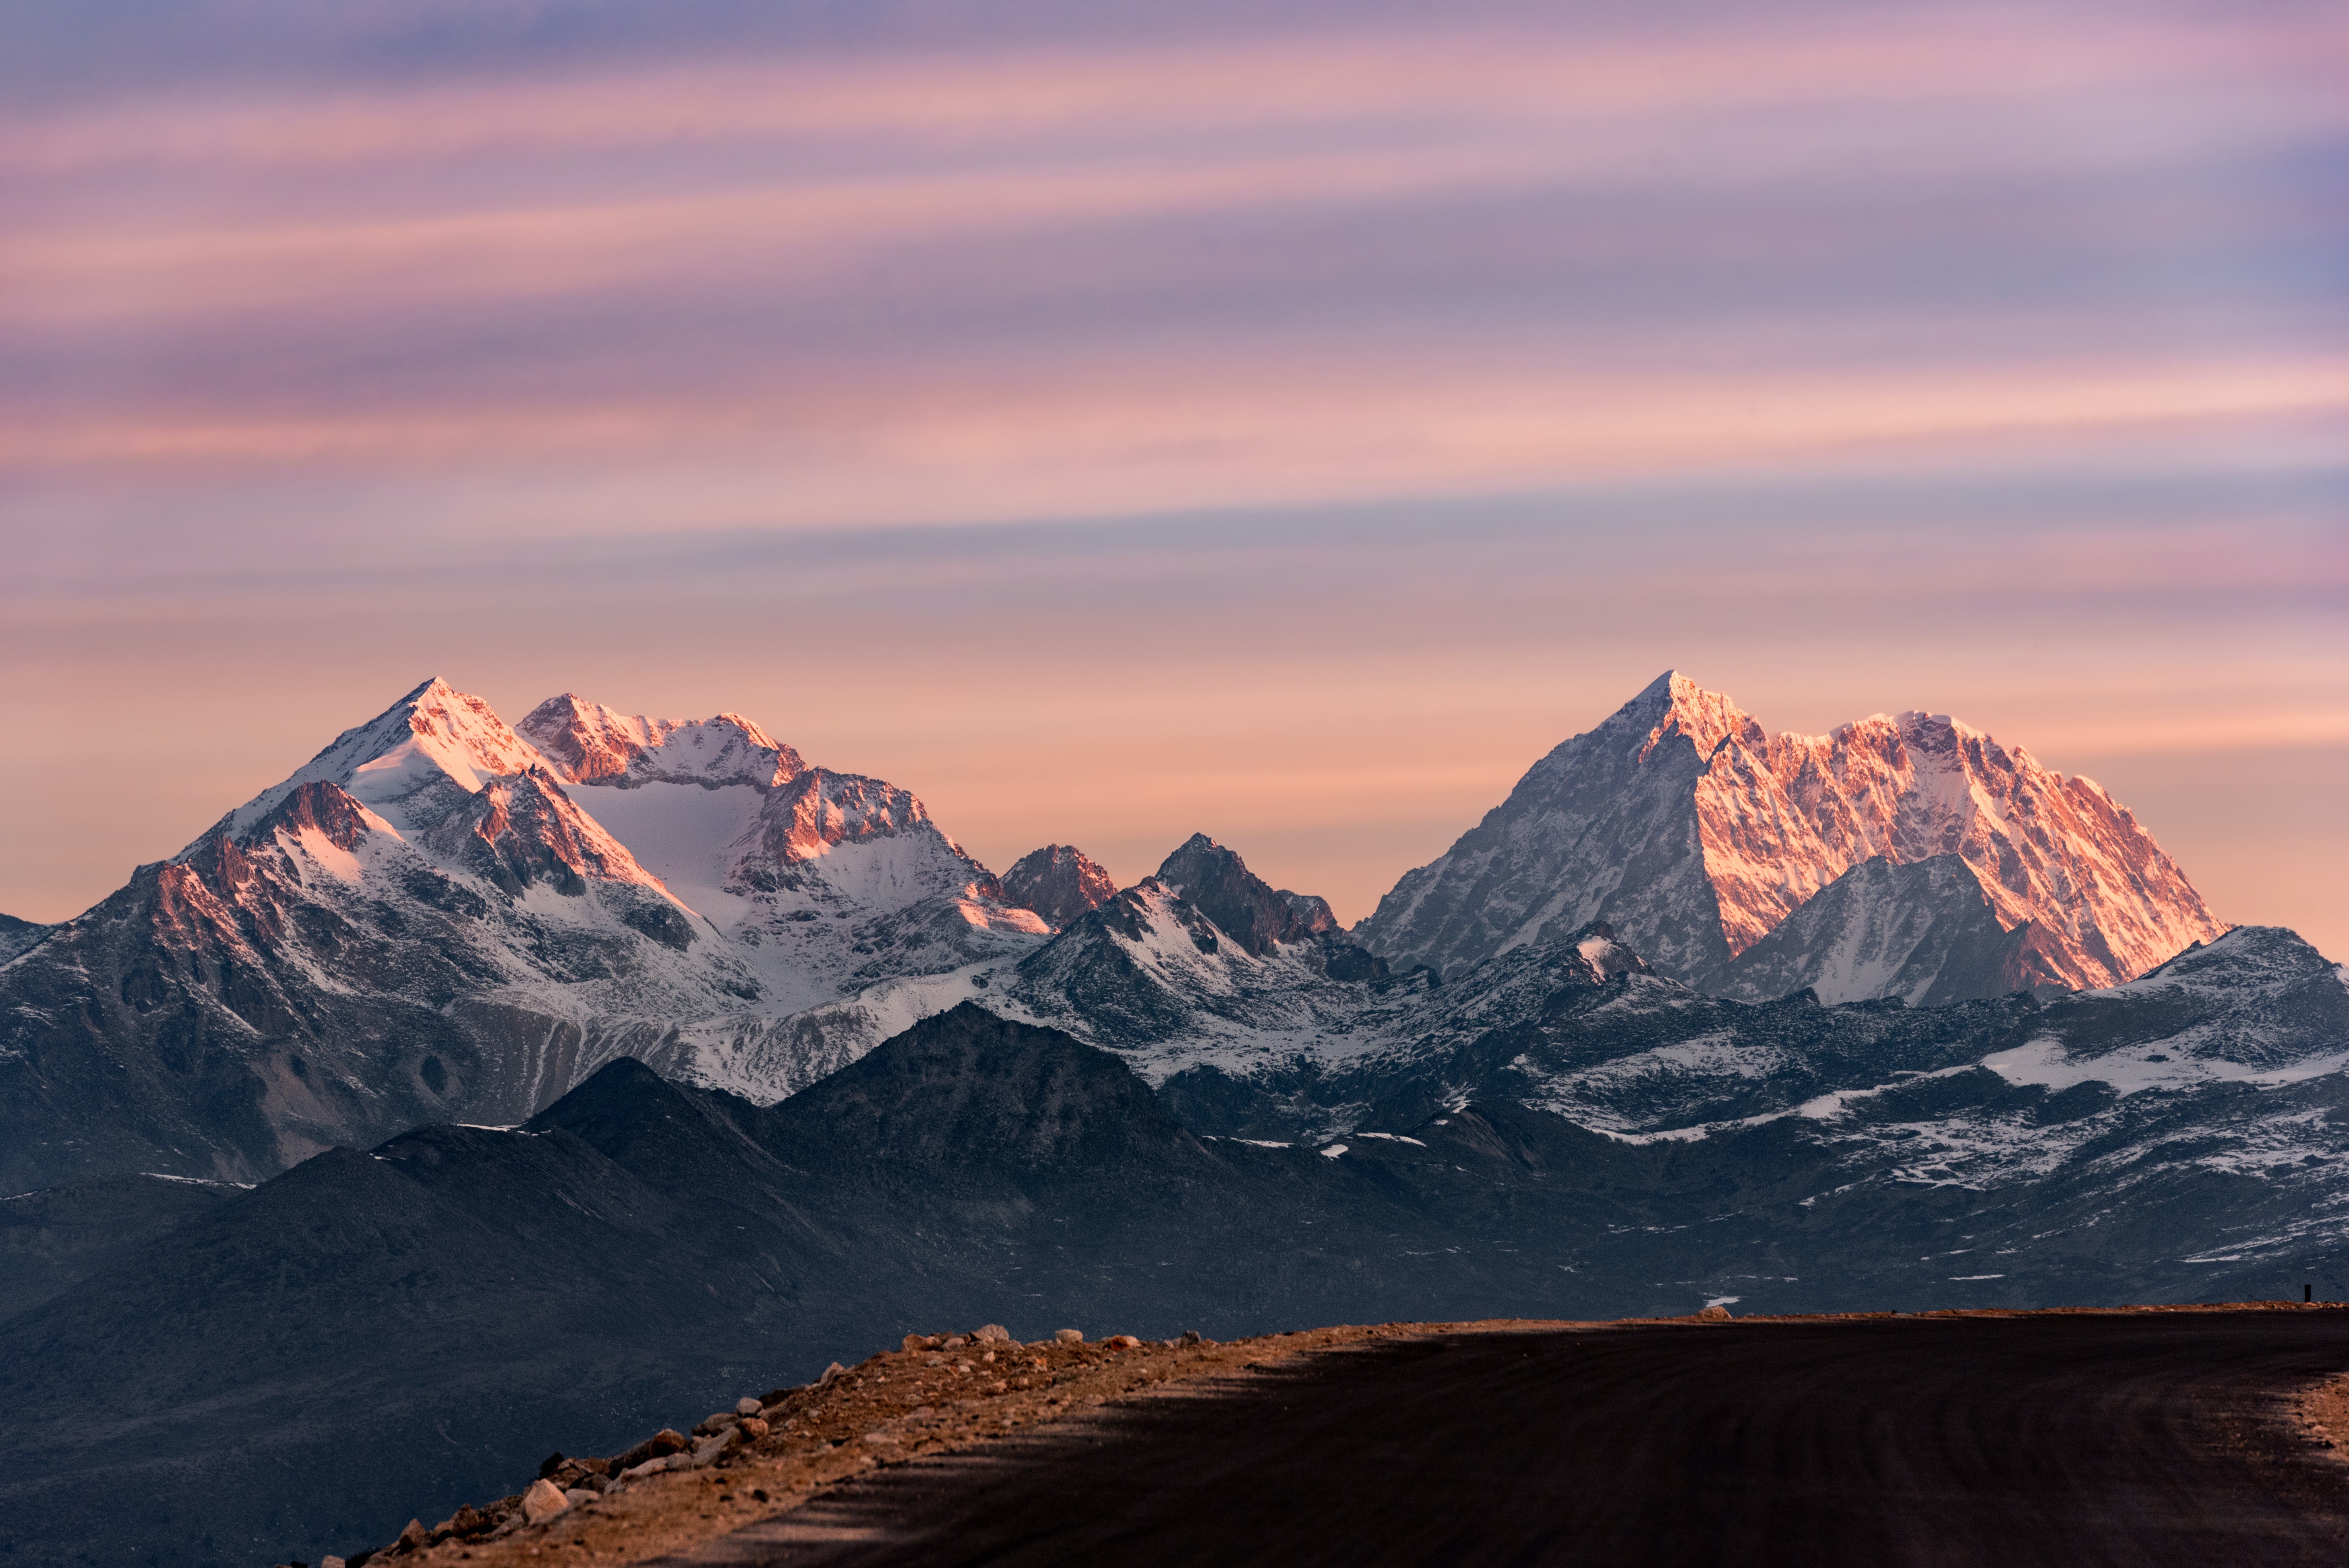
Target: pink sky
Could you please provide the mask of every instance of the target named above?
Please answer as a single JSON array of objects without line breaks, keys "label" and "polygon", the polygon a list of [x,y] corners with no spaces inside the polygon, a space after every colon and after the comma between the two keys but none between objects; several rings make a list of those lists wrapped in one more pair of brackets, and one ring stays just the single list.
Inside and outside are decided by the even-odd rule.
[{"label": "pink sky", "polygon": [[636,712],[745,711],[821,762],[904,782],[990,865],[1049,841],[1081,843],[1129,882],[1195,828],[1352,918],[1495,803],[1530,760],[1675,665],[1779,727],[1815,731],[1878,710],[1949,710],[2132,803],[2228,919],[2288,923],[2349,957],[2344,434],[2349,432],[2349,28],[2323,7],[1982,6],[1548,8],[1203,7],[1176,26],[1113,7],[1009,6],[953,25],[884,5],[854,23],[786,5],[649,15],[592,5],[390,10],[347,22],[294,6],[186,4],[112,32],[66,7],[28,26],[0,81],[0,911],[47,920],[76,913],[429,673],[485,695],[511,718],[563,688]]}]

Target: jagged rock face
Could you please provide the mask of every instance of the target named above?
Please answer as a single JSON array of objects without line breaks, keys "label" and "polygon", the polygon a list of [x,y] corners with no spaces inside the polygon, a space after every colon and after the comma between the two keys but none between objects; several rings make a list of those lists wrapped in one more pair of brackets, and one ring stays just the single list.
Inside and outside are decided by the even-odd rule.
[{"label": "jagged rock face", "polygon": [[1667,973],[1704,985],[1851,867],[1877,855],[1900,865],[1953,853],[1972,868],[2004,930],[2031,923],[2036,959],[2064,984],[2087,989],[2119,983],[2223,929],[2178,868],[2130,814],[2088,779],[2066,778],[1946,717],[1915,713],[1866,719],[1824,737],[1771,736],[1727,698],[1669,673],[1592,731],[1566,742],[1532,768],[1506,800],[1438,861],[1407,874],[1357,932],[1365,944],[1399,966],[1426,962],[1449,974],[1504,949],[1605,917]]},{"label": "jagged rock face", "polygon": [[1107,872],[1075,847],[1054,844],[1030,852],[1014,864],[1000,879],[1001,894],[1007,903],[1034,911],[1057,931],[1110,901],[1118,891]]},{"label": "jagged rock face", "polygon": [[1876,855],[1846,872],[1724,968],[1708,988],[1719,995],[1752,1002],[1769,1001],[1806,987],[1826,1005],[1895,995],[1913,1006],[1930,1006],[2066,984],[2037,944],[2035,925],[2005,930],[1971,867],[1951,853],[1903,865]]},{"label": "jagged rock face", "polygon": [[[1198,835],[1167,858],[1165,868],[1200,890],[1246,936],[1226,929],[1212,910],[1163,877],[1152,876],[1078,915],[1046,944],[1009,964],[885,981],[852,999],[814,1008],[789,1021],[792,1051],[837,1064],[851,1060],[921,1020],[972,999],[1005,1016],[1062,1027],[1091,1045],[1119,1051],[1151,1082],[1203,1059],[1226,1063],[1318,1054],[1361,1029],[1374,988],[1389,979],[1384,963],[1343,937],[1322,900],[1272,889],[1247,871],[1238,855]],[[740,1074],[796,1072],[774,1054]]]},{"label": "jagged rock face", "polygon": [[565,693],[539,705],[515,727],[571,782],[627,786],[656,781],[696,783],[713,787],[739,782],[768,789],[787,783],[807,767],[795,749],[772,738],[751,720],[726,712],[707,720],[673,720],[627,716]]},{"label": "jagged rock face", "polygon": [[1266,978],[1265,961],[1223,934],[1202,911],[1155,878],[1148,878],[1080,919],[1042,949],[1021,961],[1007,995],[1038,1017],[1076,1028],[1083,1038],[1128,1047],[1164,1040],[1194,1027],[1201,1015],[1226,1016],[1255,1000],[1279,1007],[1290,1000],[1298,977],[1282,970]]},{"label": "jagged rock face", "polygon": [[1274,889],[1247,871],[1239,855],[1198,832],[1170,854],[1157,870],[1156,880],[1205,913],[1227,936],[1259,958],[1279,944],[1303,941],[1337,928],[1335,918],[1324,899]]}]

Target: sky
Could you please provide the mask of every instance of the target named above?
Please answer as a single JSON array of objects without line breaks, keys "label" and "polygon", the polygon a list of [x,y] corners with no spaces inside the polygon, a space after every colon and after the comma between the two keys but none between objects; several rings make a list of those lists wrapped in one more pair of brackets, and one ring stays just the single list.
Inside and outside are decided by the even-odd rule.
[{"label": "sky", "polygon": [[1769,728],[1816,733],[1874,712],[1950,711],[2129,803],[2227,920],[2286,924],[2349,956],[2349,17],[2335,5],[1640,4],[829,4],[20,0],[0,74],[0,911],[44,921],[71,916],[433,674],[518,717],[558,691],[663,717],[742,712],[821,764],[906,785],[987,864],[1073,841],[1129,883],[1195,830],[1353,920],[1496,803],[1529,763],[1671,667],[1734,696]]}]

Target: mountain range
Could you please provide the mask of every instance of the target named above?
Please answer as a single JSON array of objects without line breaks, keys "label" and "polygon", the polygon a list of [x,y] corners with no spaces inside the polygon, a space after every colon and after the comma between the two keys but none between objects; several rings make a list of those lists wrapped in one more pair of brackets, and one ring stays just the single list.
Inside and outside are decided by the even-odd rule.
[{"label": "mountain range", "polygon": [[[631,717],[566,694],[508,726],[482,701],[430,680],[73,922],[0,929],[0,1187],[18,1191],[137,1172],[252,1181],[327,1147],[369,1143],[429,1120],[513,1124],[622,1056],[683,1081],[772,1102],[821,1078],[916,1020],[968,998],[1123,1052],[1154,1083],[1197,1066],[1251,1079],[1299,1058],[1329,1069],[1450,1027],[1434,990],[1603,921],[1656,972],[1709,995],[1760,1003],[1806,987],[1828,1003],[1896,997],[1916,1006],[2117,985],[2225,929],[2149,833],[2090,780],[2066,778],[1946,717],[1873,717],[1825,737],[1770,736],[1726,698],[1668,673],[1595,728],[1542,758],[1495,810],[1345,932],[1321,899],[1268,887],[1203,835],[1123,892],[1076,848],[1049,845],[998,878],[957,844],[905,789],[815,766],[740,715],[687,721]],[[1342,1115],[1316,1114],[1310,1131],[1343,1131]]]}]

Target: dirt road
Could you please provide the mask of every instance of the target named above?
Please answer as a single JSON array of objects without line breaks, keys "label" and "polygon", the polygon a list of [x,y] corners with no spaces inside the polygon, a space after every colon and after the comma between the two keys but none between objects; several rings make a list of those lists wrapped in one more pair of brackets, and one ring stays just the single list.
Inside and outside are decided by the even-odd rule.
[{"label": "dirt road", "polygon": [[2220,1564],[2247,1568],[2341,1562],[2349,1551],[2349,1469],[2295,1425],[2291,1401],[2314,1380],[2349,1369],[2349,1312],[1621,1325],[1584,1330],[1444,1336],[1325,1354],[1236,1383],[1141,1400],[973,1452],[893,1467],[671,1563],[937,1568],[964,1564],[1092,1565],[1701,1563],[1868,1564]]}]

